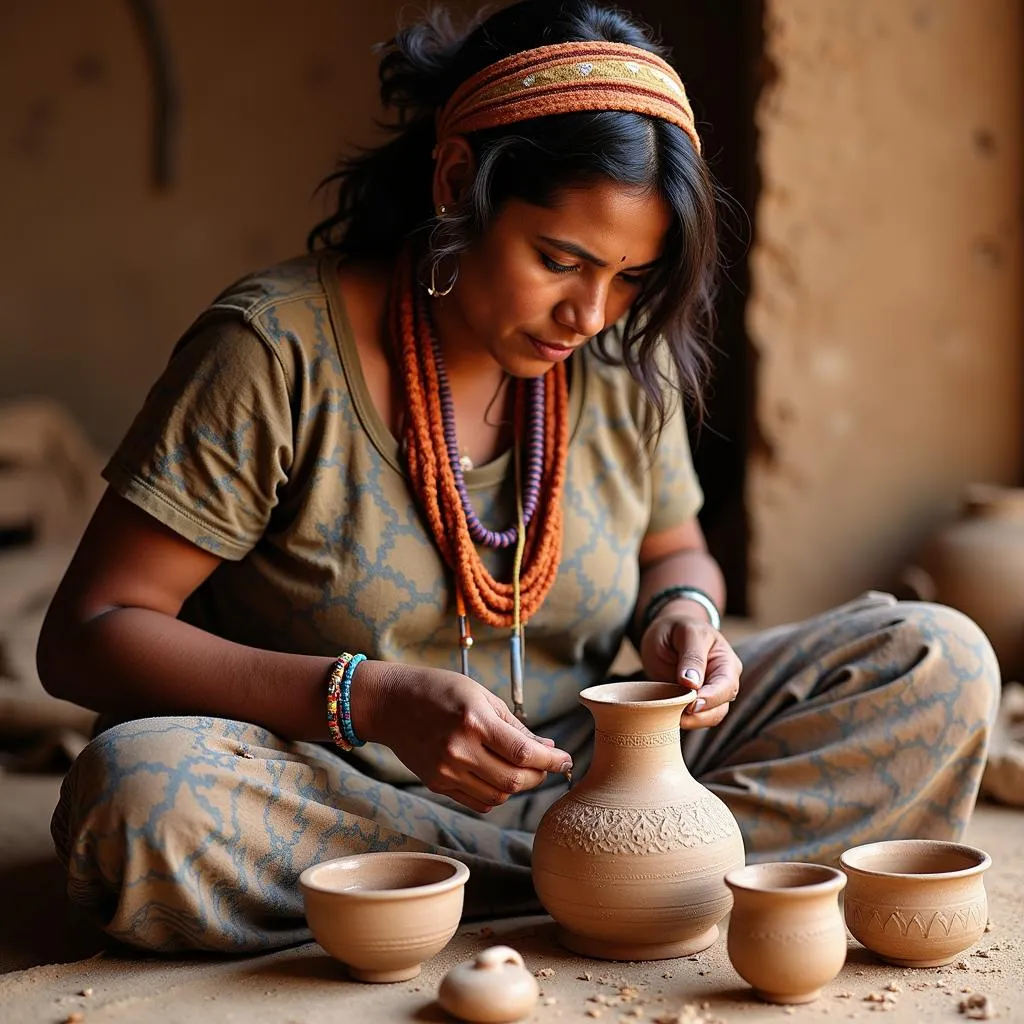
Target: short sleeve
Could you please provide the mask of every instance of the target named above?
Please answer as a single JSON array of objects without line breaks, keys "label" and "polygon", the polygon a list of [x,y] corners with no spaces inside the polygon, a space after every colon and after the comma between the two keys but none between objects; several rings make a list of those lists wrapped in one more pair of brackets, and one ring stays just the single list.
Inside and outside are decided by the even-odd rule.
[{"label": "short sleeve", "polygon": [[241,559],[264,534],[291,465],[294,447],[288,382],[283,366],[257,333],[240,320],[223,317],[202,321],[181,341],[102,475],[115,491],[197,546],[230,560]]},{"label": "short sleeve", "polygon": [[651,457],[651,513],[647,534],[656,534],[680,525],[694,517],[703,505],[703,493],[693,466],[685,418],[680,408],[680,404],[677,400],[672,405],[660,436],[656,436]]}]

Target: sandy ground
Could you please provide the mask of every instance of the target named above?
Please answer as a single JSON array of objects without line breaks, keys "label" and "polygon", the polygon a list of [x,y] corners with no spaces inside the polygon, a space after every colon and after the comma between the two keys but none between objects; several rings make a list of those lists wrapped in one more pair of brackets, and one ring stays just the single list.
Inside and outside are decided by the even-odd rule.
[{"label": "sandy ground", "polygon": [[528,1021],[543,1024],[599,1021],[603,1024],[706,1024],[713,1021],[748,1024],[785,1020],[870,1021],[882,1013],[893,1023],[967,1021],[959,1006],[970,994],[985,993],[1000,1021],[1024,1021],[1024,812],[983,804],[976,814],[967,840],[991,852],[995,864],[987,876],[992,930],[956,964],[939,969],[909,970],[880,965],[851,938],[848,963],[820,1000],[805,1007],[785,1008],[757,1002],[727,961],[724,937],[700,956],[656,963],[622,964],[586,960],[564,952],[556,943],[550,919],[544,917],[467,924],[416,980],[382,987],[348,982],[343,969],[313,943],[267,956],[238,959],[173,960],[138,957],[126,951],[104,950],[103,937],[69,909],[62,895],[61,873],[50,852],[46,822],[60,782],[52,776],[0,776],[0,972],[0,1023],[43,1024],[82,1020],[83,1024],[198,1024],[327,1024],[449,1021],[433,998],[446,969],[490,945],[506,943],[518,949],[540,981],[543,997]]}]

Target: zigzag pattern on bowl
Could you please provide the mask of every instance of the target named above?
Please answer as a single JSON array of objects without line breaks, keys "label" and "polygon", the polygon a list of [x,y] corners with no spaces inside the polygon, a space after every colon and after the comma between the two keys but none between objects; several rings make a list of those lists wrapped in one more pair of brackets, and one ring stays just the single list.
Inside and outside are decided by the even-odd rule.
[{"label": "zigzag pattern on bowl", "polygon": [[897,929],[901,935],[907,936],[915,928],[925,939],[940,934],[944,936],[985,928],[987,913],[987,900],[980,900],[947,913],[942,911],[916,911],[909,917],[901,910],[897,908],[886,914],[846,897],[846,911],[851,929],[862,928],[866,931],[885,933],[893,928]]}]

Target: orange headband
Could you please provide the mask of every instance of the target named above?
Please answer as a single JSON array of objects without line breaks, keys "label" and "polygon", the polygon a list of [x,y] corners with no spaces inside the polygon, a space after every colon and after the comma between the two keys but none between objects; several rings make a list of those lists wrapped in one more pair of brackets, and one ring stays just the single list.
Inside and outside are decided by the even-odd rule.
[{"label": "orange headband", "polygon": [[510,124],[542,116],[596,110],[619,110],[648,115],[676,124],[688,135],[698,153],[702,150],[685,89],[676,71],[657,55],[632,45],[604,42],[573,42],[540,47],[515,54],[491,65],[461,84],[437,117],[437,142],[456,135]]}]

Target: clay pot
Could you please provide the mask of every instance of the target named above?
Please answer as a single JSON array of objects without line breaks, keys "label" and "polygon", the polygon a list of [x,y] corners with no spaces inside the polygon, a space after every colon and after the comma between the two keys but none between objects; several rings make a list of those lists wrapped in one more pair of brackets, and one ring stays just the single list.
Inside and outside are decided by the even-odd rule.
[{"label": "clay pot", "polygon": [[839,861],[849,880],[844,902],[847,927],[857,940],[882,960],[904,967],[932,967],[946,965],[981,938],[988,919],[987,898],[982,875],[991,865],[991,858],[984,851],[956,843],[931,840],[898,840],[869,844],[846,851]]},{"label": "clay pot", "polygon": [[596,724],[593,763],[584,778],[545,813],[535,836],[532,863],[533,880],[541,902],[559,925],[559,939],[568,949],[589,957],[628,960],[654,960],[688,955],[709,947],[718,937],[717,923],[729,912],[733,899],[722,878],[726,872],[744,864],[744,849],[738,825],[724,802],[692,778],[682,759],[679,714],[696,695],[671,683],[625,682],[600,685],[583,690],[579,699],[592,712]]},{"label": "clay pot", "polygon": [[470,872],[464,864],[445,856],[411,852],[385,852],[353,855],[315,864],[301,873],[299,880],[304,900],[306,918],[317,942],[331,955],[347,965],[352,978],[368,982],[398,982],[418,976],[422,963],[444,948],[457,930],[462,915],[464,887]]},{"label": "clay pot", "polygon": [[845,874],[833,868],[810,864],[777,862],[757,864],[727,873],[724,880],[733,893],[734,903],[728,929],[727,952],[734,967],[764,1001],[799,1005],[819,998],[821,987],[833,979],[845,963],[847,951],[846,930],[837,898],[846,884]]},{"label": "clay pot", "polygon": [[914,565],[904,571],[902,581],[918,599],[939,602],[962,611],[982,628],[992,644],[1005,678],[1017,678],[1024,669],[1024,488],[1008,488],[991,485],[972,485],[967,489],[959,518],[935,533],[926,543]]},{"label": "clay pot", "polygon": [[478,954],[474,960],[463,963],[451,969],[442,981],[438,995],[438,1001],[442,1008],[456,1017],[479,1024],[507,1024],[525,1017],[535,1005],[539,996],[539,986],[533,975],[527,970],[520,954],[509,946],[494,946]]}]

